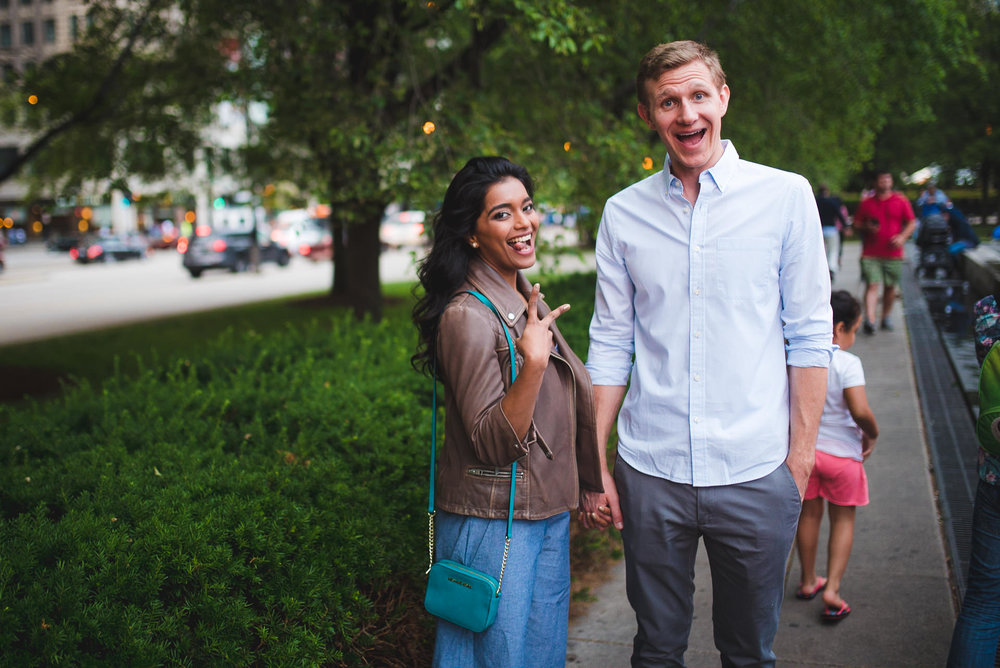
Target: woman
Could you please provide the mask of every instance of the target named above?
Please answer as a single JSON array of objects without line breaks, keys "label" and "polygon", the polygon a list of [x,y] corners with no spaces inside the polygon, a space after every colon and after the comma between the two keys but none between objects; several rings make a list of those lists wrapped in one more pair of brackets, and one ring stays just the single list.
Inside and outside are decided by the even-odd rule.
[{"label": "woman", "polygon": [[[421,339],[413,364],[427,373],[435,373],[444,384],[446,425],[435,490],[437,559],[449,558],[498,578],[503,557],[512,462],[517,462],[513,531],[496,622],[480,634],[438,619],[434,666],[564,666],[565,662],[569,596],[569,512],[577,507],[581,494],[600,496],[602,485],[595,431],[593,393],[588,374],[554,324],[570,305],[551,310],[542,301],[538,285],[531,286],[521,272],[534,265],[539,216],[532,203],[533,185],[526,169],[503,158],[481,157],[470,160],[453,178],[433,226],[433,244],[418,273],[424,292],[413,312]],[[503,325],[516,342],[517,377],[511,384],[509,351]],[[481,292],[504,317],[504,326],[496,314],[466,290]]]}]

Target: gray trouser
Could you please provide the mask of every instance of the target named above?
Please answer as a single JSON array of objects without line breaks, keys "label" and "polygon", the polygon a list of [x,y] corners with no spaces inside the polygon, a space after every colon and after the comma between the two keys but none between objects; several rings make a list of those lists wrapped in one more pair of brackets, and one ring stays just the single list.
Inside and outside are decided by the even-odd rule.
[{"label": "gray trouser", "polygon": [[628,599],[637,616],[638,631],[633,644],[632,667],[682,666],[693,615],[694,567],[699,537],[703,537],[712,575],[714,640],[724,666],[775,666],[772,644],[777,630],[784,585],[784,570],[795,536],[801,503],[795,481],[785,464],[761,479],[729,486],[703,487],[675,483],[636,471],[618,457],[614,471],[625,522],[623,531]]}]

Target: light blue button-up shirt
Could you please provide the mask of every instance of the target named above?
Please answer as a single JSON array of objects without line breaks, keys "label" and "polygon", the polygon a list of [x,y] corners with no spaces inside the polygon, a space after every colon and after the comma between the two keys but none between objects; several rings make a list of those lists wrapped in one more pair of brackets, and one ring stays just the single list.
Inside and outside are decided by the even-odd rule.
[{"label": "light blue button-up shirt", "polygon": [[627,463],[642,473],[696,486],[727,485],[758,479],[774,471],[787,458],[789,439],[789,393],[786,366],[828,367],[833,351],[829,277],[816,202],[805,177],[742,160],[728,140],[720,161],[700,175],[700,192],[694,206],[684,199],[681,181],[670,174],[668,167],[612,196],[605,206],[596,245],[598,279],[587,366],[594,385],[630,386],[618,417],[619,453]]}]

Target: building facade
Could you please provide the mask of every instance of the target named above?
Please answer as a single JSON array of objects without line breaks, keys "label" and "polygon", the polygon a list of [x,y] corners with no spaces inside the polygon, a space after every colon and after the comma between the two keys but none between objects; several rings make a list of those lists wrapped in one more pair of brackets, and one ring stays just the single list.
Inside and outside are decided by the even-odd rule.
[{"label": "building facade", "polygon": [[[0,0],[0,85],[12,82],[22,73],[53,55],[69,50],[88,25],[88,0]],[[28,189],[15,178],[0,184],[0,220],[10,219],[30,230],[36,212],[24,201]],[[0,164],[5,164],[16,156],[19,148],[29,143],[30,136],[13,131],[0,125]]]}]

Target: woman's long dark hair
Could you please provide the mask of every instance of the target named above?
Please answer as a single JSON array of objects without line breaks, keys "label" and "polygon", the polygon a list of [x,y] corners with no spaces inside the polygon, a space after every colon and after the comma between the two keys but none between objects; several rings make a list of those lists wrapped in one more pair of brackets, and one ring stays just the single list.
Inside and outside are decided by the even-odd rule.
[{"label": "woman's long dark hair", "polygon": [[470,159],[453,178],[446,192],[441,208],[434,217],[432,225],[432,247],[417,272],[424,293],[415,304],[412,316],[419,333],[419,343],[411,361],[415,369],[430,374],[434,354],[439,321],[446,305],[465,280],[469,261],[478,252],[469,245],[468,239],[475,233],[477,221],[483,210],[487,192],[491,186],[508,177],[516,178],[524,185],[529,197],[533,197],[534,186],[530,176],[525,168],[502,157],[478,157]]}]

